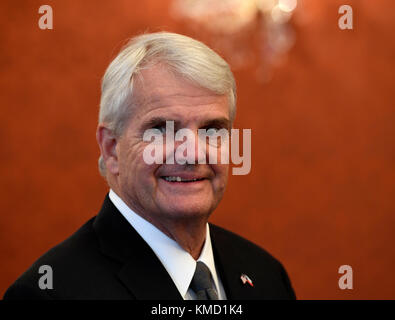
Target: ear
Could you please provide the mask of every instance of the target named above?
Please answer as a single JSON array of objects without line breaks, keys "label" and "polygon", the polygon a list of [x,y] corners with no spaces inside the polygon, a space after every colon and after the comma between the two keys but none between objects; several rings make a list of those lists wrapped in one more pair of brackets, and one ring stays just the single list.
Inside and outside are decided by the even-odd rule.
[{"label": "ear", "polygon": [[116,150],[117,143],[118,141],[113,132],[103,124],[99,124],[99,125],[96,131],[96,137],[106,168],[107,172],[114,174],[112,175],[119,175],[118,156]]}]

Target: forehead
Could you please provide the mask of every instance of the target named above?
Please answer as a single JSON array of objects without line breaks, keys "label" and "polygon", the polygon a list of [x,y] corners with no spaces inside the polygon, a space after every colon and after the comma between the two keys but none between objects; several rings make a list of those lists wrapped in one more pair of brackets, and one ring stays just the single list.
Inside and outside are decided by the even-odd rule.
[{"label": "forehead", "polygon": [[225,117],[229,119],[229,100],[227,95],[219,95],[207,89],[200,87],[183,77],[172,72],[165,66],[161,64],[156,64],[142,70],[134,79],[133,98],[135,101],[133,114],[139,118],[144,118],[155,115],[156,116],[161,115],[175,118],[180,117],[196,118],[211,116]]}]

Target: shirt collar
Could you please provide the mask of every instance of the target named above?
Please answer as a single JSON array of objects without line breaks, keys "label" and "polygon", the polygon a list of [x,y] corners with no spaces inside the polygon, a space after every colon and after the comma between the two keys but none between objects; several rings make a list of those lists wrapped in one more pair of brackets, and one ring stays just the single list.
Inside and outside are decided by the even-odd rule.
[{"label": "shirt collar", "polygon": [[[167,271],[177,288],[183,298],[185,298],[196,268],[196,260],[176,242],[161,231],[149,222],[137,214],[127,206],[125,202],[110,188],[109,198],[120,212],[152,249]],[[208,222],[206,225],[206,238],[198,261],[205,263],[209,269],[213,278],[218,293],[219,287],[218,278],[215,266],[211,242],[210,232]]]}]

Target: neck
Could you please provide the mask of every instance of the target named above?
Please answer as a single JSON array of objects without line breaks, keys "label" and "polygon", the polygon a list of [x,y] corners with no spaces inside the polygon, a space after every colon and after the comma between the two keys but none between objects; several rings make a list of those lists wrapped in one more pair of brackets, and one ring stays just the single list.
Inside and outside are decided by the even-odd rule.
[{"label": "neck", "polygon": [[167,221],[164,223],[156,223],[153,221],[149,221],[168,236],[174,240],[196,260],[198,259],[201,253],[206,237],[206,219],[191,219],[183,219],[184,221],[174,220],[176,221]]}]

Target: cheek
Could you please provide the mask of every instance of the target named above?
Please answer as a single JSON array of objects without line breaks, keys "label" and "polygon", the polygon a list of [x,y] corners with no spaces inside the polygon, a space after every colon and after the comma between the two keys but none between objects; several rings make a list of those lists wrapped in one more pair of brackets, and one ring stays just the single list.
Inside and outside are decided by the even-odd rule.
[{"label": "cheek", "polygon": [[142,157],[140,153],[140,146],[137,144],[124,144],[120,146],[118,155],[119,157],[120,175],[126,177],[132,181],[134,181],[137,173],[139,173],[142,168],[142,164],[144,164],[142,161]]},{"label": "cheek", "polygon": [[220,164],[216,165],[212,165],[212,168],[215,174],[214,183],[214,187],[218,190],[216,191],[224,190],[226,186],[228,178],[229,170],[229,165],[227,164]]},{"label": "cheek", "polygon": [[155,173],[160,164],[148,164],[144,161],[143,152],[147,144],[141,143],[131,150],[127,159],[127,166],[129,166],[129,175],[130,179],[141,186],[145,185],[144,188],[150,188],[146,185],[152,185],[156,182]]}]

